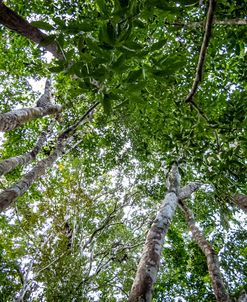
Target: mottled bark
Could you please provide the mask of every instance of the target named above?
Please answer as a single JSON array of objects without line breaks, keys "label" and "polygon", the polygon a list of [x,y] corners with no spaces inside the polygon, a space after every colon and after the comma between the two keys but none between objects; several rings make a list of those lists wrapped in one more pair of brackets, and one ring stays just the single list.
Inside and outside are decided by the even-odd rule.
[{"label": "mottled bark", "polygon": [[54,114],[58,114],[61,110],[62,109],[61,105],[56,104],[52,104],[50,101],[50,89],[51,89],[49,80],[46,81],[46,82],[44,95],[41,95],[41,96],[37,102],[37,107],[29,108],[24,108],[15,110],[5,113],[0,114],[0,131],[4,132],[12,130],[32,120],[45,116]]},{"label": "mottled bark", "polygon": [[129,302],[134,302],[141,301],[150,302],[152,299],[152,292],[154,284],[156,280],[159,267],[161,254],[163,249],[164,239],[169,227],[170,223],[175,212],[178,200],[179,178],[180,178],[177,165],[173,164],[172,168],[168,176],[168,192],[165,197],[165,199],[160,208],[148,234],[146,240],[143,253],[140,260],[135,278],[130,294],[129,298]]},{"label": "mottled bark", "polygon": [[219,25],[231,25],[229,26],[238,25],[247,25],[247,19],[226,19],[224,20],[214,20],[214,24]]},{"label": "mottled bark", "polygon": [[51,167],[54,162],[63,154],[68,138],[75,132],[77,128],[84,119],[86,119],[91,112],[99,103],[99,101],[89,108],[89,110],[75,123],[71,126],[64,130],[58,137],[56,146],[53,151],[51,155],[44,159],[39,161],[35,167],[29,172],[22,177],[22,179],[9,188],[5,190],[0,193],[0,212],[1,212],[7,209],[15,202],[17,198],[23,195],[38,178],[44,175],[47,169]]},{"label": "mottled bark", "polygon": [[60,155],[62,155],[64,149],[64,145],[61,140],[57,145],[52,154],[46,158],[38,162],[36,166],[29,172],[23,176],[21,180],[17,182],[11,187],[7,189],[0,193],[0,212],[7,209],[18,197],[22,196],[39,177],[45,174],[46,170],[55,162]]},{"label": "mottled bark", "polygon": [[244,292],[240,294],[240,295],[236,301],[239,302],[247,302],[247,293]]},{"label": "mottled bark", "polygon": [[61,111],[61,106],[59,105],[51,105],[51,106],[43,108],[44,107],[24,108],[1,114],[0,115],[0,131],[4,132],[12,130],[32,120],[53,114],[56,114]]},{"label": "mottled bark", "polygon": [[51,53],[57,58],[61,60],[64,60],[64,56],[60,50],[59,45],[54,41],[48,44],[49,45],[45,45],[43,43],[48,36],[42,32],[37,28],[31,24],[12,10],[6,6],[0,1],[0,23],[19,34],[24,36],[30,40],[38,44],[44,48],[47,51]]},{"label": "mottled bark", "polygon": [[0,162],[0,176],[5,174],[11,171],[20,166],[22,166],[26,165],[35,159],[37,155],[41,150],[47,139],[47,135],[50,131],[51,128],[53,124],[51,124],[47,131],[42,132],[35,146],[31,151],[21,155],[9,158]]},{"label": "mottled bark", "polygon": [[192,193],[199,189],[200,188],[202,184],[198,182],[192,182],[190,183],[181,189],[179,189],[179,197],[178,195],[179,200],[183,200],[190,197]]},{"label": "mottled bark", "polygon": [[[233,26],[243,25],[247,25],[247,19],[228,19],[220,20],[214,19],[213,21],[213,25]],[[165,25],[179,26],[187,28],[195,28],[205,26],[205,22],[204,21],[200,22],[190,22],[192,23],[176,22],[170,23],[166,20],[164,21]]]},{"label": "mottled bark", "polygon": [[229,302],[231,301],[227,291],[224,284],[220,270],[218,258],[217,254],[196,225],[192,211],[185,205],[185,203],[180,201],[179,204],[183,211],[190,230],[194,239],[197,243],[206,257],[209,274],[211,278],[213,287],[214,293],[218,302]]},{"label": "mottled bark", "polygon": [[247,196],[243,194],[234,194],[232,197],[233,200],[239,207],[241,209],[247,213]]}]

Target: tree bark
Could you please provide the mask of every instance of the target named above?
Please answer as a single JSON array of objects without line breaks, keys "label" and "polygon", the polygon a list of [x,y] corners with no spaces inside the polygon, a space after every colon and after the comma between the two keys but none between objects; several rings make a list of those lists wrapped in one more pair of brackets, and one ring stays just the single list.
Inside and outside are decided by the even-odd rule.
[{"label": "tree bark", "polygon": [[192,182],[190,183],[182,188],[183,189],[179,189],[179,197],[178,195],[179,200],[183,200],[189,198],[193,192],[194,192],[200,188],[202,184],[198,182]]},{"label": "tree bark", "polygon": [[[247,25],[247,19],[228,19],[220,20],[214,19],[213,21],[213,25],[233,26],[243,25]],[[164,21],[165,25],[179,26],[181,27],[194,28],[201,27],[205,25],[205,23],[204,21],[200,22],[196,22],[186,23],[177,21],[177,22],[170,23],[166,20]]]},{"label": "tree bark", "polygon": [[83,120],[85,120],[88,116],[100,102],[96,102],[95,104],[91,106],[87,112],[75,123],[71,126],[64,130],[58,137],[56,146],[54,150],[51,155],[44,159],[40,160],[34,168],[29,172],[22,177],[22,179],[9,188],[5,190],[0,193],[0,212],[1,212],[7,209],[15,202],[17,198],[23,195],[38,178],[45,174],[46,170],[64,153],[65,146],[68,138],[75,132],[77,128]]},{"label": "tree bark", "polygon": [[11,187],[7,189],[0,193],[0,212],[1,212],[7,209],[18,197],[22,196],[39,177],[45,174],[46,170],[56,161],[59,156],[63,154],[64,146],[63,142],[59,141],[55,149],[51,155],[44,159],[38,162],[38,164],[19,181],[17,182]]},{"label": "tree bark", "polygon": [[152,292],[154,284],[156,280],[158,271],[159,269],[161,253],[162,253],[165,236],[176,208],[178,200],[179,178],[180,178],[177,165],[173,164],[172,168],[168,176],[169,180],[168,188],[168,192],[165,197],[165,199],[160,208],[148,234],[146,240],[143,253],[138,266],[137,271],[130,294],[129,298],[129,302],[134,302],[141,301],[150,302],[152,299]]},{"label": "tree bark", "polygon": [[224,284],[220,270],[218,258],[217,254],[196,225],[192,211],[186,206],[184,202],[179,201],[179,204],[183,211],[188,225],[194,239],[197,243],[206,257],[209,274],[211,278],[213,287],[214,293],[218,302],[229,302],[231,301],[227,291]]},{"label": "tree bark", "polygon": [[50,92],[51,88],[50,84],[50,80],[47,80],[46,82],[44,94],[42,95],[41,96],[37,102],[37,107],[29,108],[24,108],[15,110],[5,113],[0,114],[0,131],[4,132],[12,130],[32,120],[48,115],[54,114],[58,114],[61,110],[62,109],[61,105],[56,104],[52,104],[50,101]]},{"label": "tree bark", "polygon": [[0,115],[0,131],[4,132],[12,130],[32,120],[43,117],[48,115],[55,114],[61,111],[61,106],[59,105],[52,105],[48,107],[44,107],[24,108],[1,114]]},{"label": "tree bark", "polygon": [[232,196],[232,198],[235,203],[236,204],[238,205],[240,209],[241,209],[247,213],[247,196],[243,194],[236,194]]},{"label": "tree bark", "polygon": [[47,135],[50,131],[50,127],[51,128],[53,124],[49,127],[47,131],[43,131],[40,136],[35,146],[31,151],[21,155],[9,158],[0,162],[0,176],[4,175],[13,170],[19,166],[23,166],[26,165],[35,159],[37,155],[41,150],[47,139]]},{"label": "tree bark", "polygon": [[212,30],[212,28],[216,4],[216,0],[209,0],[209,5],[206,22],[205,25],[205,30],[203,40],[200,51],[196,69],[196,73],[195,78],[193,82],[192,87],[190,92],[186,98],[185,102],[187,102],[192,103],[195,107],[196,105],[193,101],[193,99],[202,80],[203,69],[206,57],[206,54],[211,36]]},{"label": "tree bark", "polygon": [[48,44],[49,45],[44,45],[43,43],[48,36],[39,30],[39,29],[32,25],[27,21],[12,10],[6,6],[0,0],[0,23],[19,34],[24,36],[30,40],[38,44],[44,48],[47,51],[51,53],[57,58],[61,60],[64,60],[64,56],[60,50],[59,45],[54,41]]}]

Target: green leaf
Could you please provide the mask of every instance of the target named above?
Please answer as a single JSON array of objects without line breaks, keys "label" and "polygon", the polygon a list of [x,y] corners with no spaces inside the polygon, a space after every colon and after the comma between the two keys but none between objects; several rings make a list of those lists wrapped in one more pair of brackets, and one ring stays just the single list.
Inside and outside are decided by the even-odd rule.
[{"label": "green leaf", "polygon": [[41,43],[39,44],[42,46],[46,46],[50,44],[55,41],[56,37],[56,35],[50,35],[46,37],[45,37]]},{"label": "green leaf", "polygon": [[140,70],[131,71],[128,76],[126,80],[127,82],[132,83],[136,81],[142,74],[142,69],[138,69]]},{"label": "green leaf", "polygon": [[48,68],[49,71],[53,73],[58,73],[64,70],[64,67],[62,66],[55,66]]},{"label": "green leaf", "polygon": [[111,94],[104,94],[102,99],[102,103],[104,111],[106,115],[110,115],[110,114],[112,110],[112,101],[110,95]]},{"label": "green leaf", "polygon": [[129,0],[118,0],[120,5],[122,8],[126,8],[129,4]]},{"label": "green leaf", "polygon": [[152,45],[150,49],[150,51],[153,51],[158,50],[164,46],[167,42],[167,39],[163,39],[153,44]]},{"label": "green leaf", "polygon": [[103,15],[107,15],[108,14],[107,9],[106,3],[105,0],[95,0],[96,5],[97,9],[100,13],[103,13]]},{"label": "green leaf", "polygon": [[95,24],[91,21],[87,20],[80,21],[76,21],[72,20],[74,21],[68,22],[70,23],[66,26],[65,31],[71,33],[76,33],[74,34],[81,32],[90,32],[95,28]]},{"label": "green leaf", "polygon": [[53,30],[54,28],[53,26],[48,23],[44,21],[32,21],[31,23],[32,25],[41,29],[43,29],[49,31]]}]

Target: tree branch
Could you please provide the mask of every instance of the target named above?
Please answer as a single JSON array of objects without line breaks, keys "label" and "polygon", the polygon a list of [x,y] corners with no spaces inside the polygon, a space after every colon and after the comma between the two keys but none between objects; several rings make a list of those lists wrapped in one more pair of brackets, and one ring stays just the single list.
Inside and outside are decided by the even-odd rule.
[{"label": "tree branch", "polygon": [[[214,19],[213,21],[213,25],[234,26],[243,25],[247,25],[247,19],[228,19],[220,20]],[[203,21],[187,23],[183,22],[177,22],[169,23],[166,19],[164,22],[165,25],[176,26],[191,28],[195,28],[204,26],[205,24],[205,22]]]},{"label": "tree branch", "polygon": [[241,209],[247,213],[247,196],[243,194],[239,194],[241,193],[237,194],[234,194],[232,197],[232,201],[233,199],[234,203],[238,205],[240,209]]},{"label": "tree branch", "polygon": [[45,91],[40,97],[37,102],[37,106],[28,108],[17,109],[12,111],[0,114],[0,131],[4,132],[7,131],[13,130],[18,127],[28,122],[41,117],[54,114],[59,114],[63,107],[59,104],[55,104],[51,103],[50,98],[51,94],[50,92],[51,88],[49,80],[46,80]]},{"label": "tree branch", "polygon": [[203,66],[205,61],[206,53],[211,35],[212,29],[214,10],[215,10],[216,2],[215,0],[210,0],[209,2],[209,6],[206,23],[205,27],[205,31],[202,44],[201,47],[198,61],[197,65],[195,78],[193,83],[192,88],[189,94],[186,98],[185,102],[188,102],[194,104],[192,103],[194,95],[195,95],[199,85],[202,80],[202,76]]},{"label": "tree branch", "polygon": [[9,208],[12,203],[19,197],[23,195],[37,179],[44,175],[46,171],[59,157],[63,155],[67,139],[75,132],[77,128],[81,123],[99,103],[99,101],[89,108],[85,114],[75,123],[71,126],[66,129],[58,136],[56,146],[53,151],[48,157],[43,159],[38,162],[36,166],[27,173],[18,181],[12,186],[6,189],[0,193],[0,212],[1,212]]},{"label": "tree branch", "polygon": [[179,200],[183,200],[190,197],[192,193],[199,189],[202,185],[202,183],[196,182],[192,182],[190,183],[181,189],[179,190],[179,194],[178,196]]},{"label": "tree branch", "polygon": [[206,239],[203,234],[196,225],[192,211],[188,208],[186,204],[180,200],[179,205],[182,210],[183,211],[189,228],[192,233],[193,238],[196,242],[206,257],[209,274],[211,278],[213,287],[214,293],[218,302],[230,302],[230,298],[225,287],[220,270],[219,264],[218,257],[216,253],[210,244]]},{"label": "tree branch", "polygon": [[65,58],[57,42],[55,41],[50,42],[48,45],[44,45],[45,40],[48,36],[42,32],[37,28],[31,24],[12,10],[6,6],[0,0],[0,23],[2,24],[11,30],[16,32],[21,35],[36,43],[42,47],[47,51],[53,54],[57,59],[64,60]]},{"label": "tree branch", "polygon": [[39,137],[37,142],[33,149],[29,152],[13,157],[11,157],[5,160],[0,161],[0,176],[6,174],[10,172],[19,166],[24,166],[31,162],[31,161],[35,160],[38,154],[41,150],[47,140],[47,136],[50,132],[52,127],[55,123],[53,121],[48,127],[46,131],[43,131]]}]

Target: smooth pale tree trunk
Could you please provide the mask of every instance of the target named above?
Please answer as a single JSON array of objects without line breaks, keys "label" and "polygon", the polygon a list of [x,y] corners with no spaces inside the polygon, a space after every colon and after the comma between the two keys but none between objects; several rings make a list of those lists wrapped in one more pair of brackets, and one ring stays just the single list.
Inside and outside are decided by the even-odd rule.
[{"label": "smooth pale tree trunk", "polygon": [[241,209],[247,213],[247,196],[243,194],[236,194],[232,196],[233,201],[238,205],[240,209]]},{"label": "smooth pale tree trunk", "polygon": [[62,106],[57,104],[52,104],[50,101],[50,93],[51,87],[49,78],[46,82],[44,94],[41,96],[37,102],[37,107],[29,108],[24,108],[15,110],[5,113],[0,114],[0,131],[4,132],[12,130],[32,120],[43,117],[48,115],[57,114],[61,112]]},{"label": "smooth pale tree trunk", "polygon": [[196,225],[192,211],[185,205],[185,203],[180,201],[179,204],[183,211],[188,225],[194,239],[197,243],[206,257],[209,274],[211,278],[213,287],[214,293],[218,302],[229,302],[231,301],[227,291],[224,284],[220,270],[218,258],[217,254]]},{"label": "smooth pale tree trunk", "polygon": [[64,60],[64,56],[60,50],[59,46],[56,41],[51,42],[47,45],[42,44],[48,36],[42,32],[37,28],[31,24],[12,10],[6,6],[0,0],[0,23],[19,34],[24,36],[30,40],[38,44],[44,48],[47,51],[51,53],[57,58],[61,60]]},{"label": "smooth pale tree trunk", "polygon": [[180,177],[177,165],[174,163],[168,175],[167,182],[167,187],[168,191],[152,225],[148,233],[140,261],[138,265],[137,272],[132,287],[129,298],[129,302],[135,302],[139,301],[148,302],[152,302],[152,295],[153,287],[156,281],[160,264],[160,260],[163,248],[164,240],[178,203],[179,199],[183,200],[191,196],[191,194],[199,188],[201,184],[196,182],[192,182],[181,189],[179,187]]},{"label": "smooth pale tree trunk", "polygon": [[60,156],[64,154],[66,144],[69,137],[74,134],[77,128],[82,122],[82,121],[86,119],[99,103],[100,102],[96,102],[96,103],[92,105],[86,113],[75,123],[71,126],[64,130],[58,137],[56,146],[53,151],[51,155],[44,159],[40,160],[34,168],[29,172],[22,177],[22,179],[9,188],[6,189],[0,193],[0,212],[1,212],[7,209],[15,202],[17,198],[23,195],[30,187],[33,183],[46,173],[47,169],[51,167]]},{"label": "smooth pale tree trunk", "polygon": [[160,264],[160,259],[163,248],[164,240],[171,221],[174,214],[178,201],[179,179],[180,178],[178,170],[177,164],[174,163],[169,173],[168,178],[168,183],[167,185],[168,191],[162,204],[150,229],[148,233],[141,258],[138,266],[136,275],[132,287],[129,298],[129,302],[146,301],[152,301],[152,292],[157,276]]},{"label": "smooth pale tree trunk", "polygon": [[53,124],[51,124],[47,131],[42,132],[35,146],[31,151],[21,155],[13,157],[10,158],[2,161],[0,161],[0,176],[6,174],[11,171],[20,166],[24,166],[26,165],[35,159],[37,155],[41,150],[47,140],[47,136],[52,128]]},{"label": "smooth pale tree trunk", "polygon": [[59,113],[61,110],[61,106],[59,105],[52,105],[50,106],[44,107],[24,108],[1,114],[0,115],[0,131],[4,132],[12,130],[32,120],[43,117],[45,116]]},{"label": "smooth pale tree trunk", "polygon": [[11,187],[7,189],[0,193],[0,212],[1,212],[11,206],[11,205],[18,197],[22,196],[39,177],[45,174],[46,170],[63,154],[64,149],[64,145],[62,141],[57,144],[57,145],[55,149],[50,156],[38,162],[36,166],[29,172],[23,176],[21,180],[17,182]]}]

